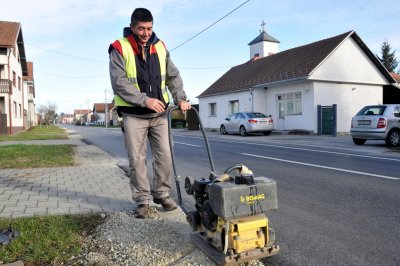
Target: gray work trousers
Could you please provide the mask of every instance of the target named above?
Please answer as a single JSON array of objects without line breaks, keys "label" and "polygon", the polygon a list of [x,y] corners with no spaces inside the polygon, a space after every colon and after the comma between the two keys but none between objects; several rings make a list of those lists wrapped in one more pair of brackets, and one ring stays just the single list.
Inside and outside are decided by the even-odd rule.
[{"label": "gray work trousers", "polygon": [[[158,117],[146,119],[124,115],[123,124],[124,122],[125,140],[126,148],[128,153],[130,172],[130,184],[132,192],[132,198],[137,205],[144,204],[149,204],[151,194],[155,198],[163,198],[169,196],[171,188],[171,176],[172,164],[168,134],[168,127],[167,112]],[[152,156],[153,180],[151,188],[149,183],[150,176],[148,176],[146,155],[147,153],[147,139],[149,140]]]}]

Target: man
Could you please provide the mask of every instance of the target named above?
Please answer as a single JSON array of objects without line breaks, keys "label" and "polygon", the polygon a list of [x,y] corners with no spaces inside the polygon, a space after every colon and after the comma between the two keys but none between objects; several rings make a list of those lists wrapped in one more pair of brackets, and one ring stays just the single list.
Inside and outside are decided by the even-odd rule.
[{"label": "man", "polygon": [[[151,12],[144,8],[136,8],[132,14],[130,27],[124,29],[124,37],[111,44],[109,49],[110,61],[110,74],[112,86],[114,93],[114,100],[118,113],[123,116],[123,122],[125,141],[128,154],[130,170],[130,182],[133,199],[137,205],[136,218],[147,218],[149,214],[149,204],[152,195],[154,203],[160,204],[164,210],[169,211],[176,209],[178,205],[170,198],[171,184],[171,168],[172,164],[168,136],[168,120],[166,110],[170,101],[166,88],[170,91],[176,104],[184,111],[188,111],[191,107],[187,100],[182,81],[178,70],[172,62],[163,42],[159,40],[153,30],[153,18]],[[146,161],[147,139],[149,140],[152,154],[153,178],[152,190],[151,191],[147,170]]]}]

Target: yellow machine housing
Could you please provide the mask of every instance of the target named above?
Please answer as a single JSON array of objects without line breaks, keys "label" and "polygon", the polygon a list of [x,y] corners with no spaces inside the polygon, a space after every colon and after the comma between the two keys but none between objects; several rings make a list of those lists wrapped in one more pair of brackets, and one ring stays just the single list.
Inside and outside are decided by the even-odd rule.
[{"label": "yellow machine housing", "polygon": [[234,264],[274,255],[279,252],[279,246],[275,244],[275,234],[273,229],[269,224],[269,220],[265,214],[265,211],[277,209],[276,182],[270,178],[262,177],[254,177],[247,167],[241,165],[230,168],[234,170],[241,170],[234,178],[228,173],[232,172],[229,168],[224,175],[209,179],[194,180],[188,176],[185,181],[185,189],[188,194],[193,196],[196,202],[196,210],[188,212],[188,220],[192,228],[191,241],[205,252],[216,262],[221,265]]},{"label": "yellow machine housing", "polygon": [[229,221],[228,248],[232,248],[235,252],[239,254],[243,252],[255,249],[264,247],[268,242],[268,220],[266,216],[262,215],[254,215],[256,216],[243,217],[235,219]]}]

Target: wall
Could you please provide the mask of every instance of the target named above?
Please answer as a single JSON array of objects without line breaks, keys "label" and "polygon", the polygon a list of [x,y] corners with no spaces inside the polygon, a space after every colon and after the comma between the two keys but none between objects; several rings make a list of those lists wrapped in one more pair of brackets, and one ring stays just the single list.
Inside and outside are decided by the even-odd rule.
[{"label": "wall", "polygon": [[255,44],[252,44],[250,47],[250,59],[254,58],[254,54],[259,53],[259,57],[263,57],[267,56],[271,54],[274,54],[278,52],[278,43],[270,42],[263,41]]},{"label": "wall", "polygon": [[[313,106],[314,98],[312,82],[305,80],[300,80],[300,81],[288,83],[283,83],[268,87],[266,91],[266,114],[271,114],[274,121],[274,128],[280,130],[290,130],[297,129],[312,130],[313,124],[310,118],[313,114],[314,111]],[[277,99],[278,94],[296,93],[294,92],[300,92],[302,99],[302,114],[300,115],[287,116],[285,119],[279,119],[279,113]]]},{"label": "wall", "polygon": [[343,43],[339,45],[335,51],[312,73],[310,79],[328,81],[339,81],[345,83],[356,83],[367,84],[386,85],[387,81],[385,78],[364,52],[352,38],[347,38]]},{"label": "wall", "polygon": [[[314,88],[315,90],[315,100],[314,111],[317,115],[317,105],[330,105],[337,104],[337,132],[350,132],[351,118],[364,106],[374,104],[382,104],[383,96],[383,87],[378,85],[345,84],[332,83],[328,82],[315,82]],[[314,120],[314,132],[317,132],[317,119],[314,115],[313,122]]]},{"label": "wall", "polygon": [[[239,101],[239,112],[250,112],[252,107],[251,102],[251,95],[249,90],[245,91],[239,92],[222,95],[206,97],[199,98],[199,112],[200,118],[205,128],[219,128],[221,123],[230,113],[229,102],[237,100]],[[209,103],[216,103],[216,116],[209,116]]]},{"label": "wall", "polygon": [[[24,109],[26,109],[25,103],[23,97],[24,89],[22,71],[21,65],[18,59],[18,45],[15,45],[15,54],[11,51],[9,55],[4,55],[0,56],[0,64],[4,64],[4,68],[2,74],[3,79],[13,80],[13,72],[17,73],[16,74],[16,83],[12,90],[12,94],[10,98],[8,94],[2,94],[4,97],[4,108],[3,112],[7,114],[7,127],[10,129],[11,126],[11,133],[15,133],[24,129]],[[18,77],[21,81],[21,89],[18,89]],[[14,106],[14,102],[16,102],[17,111],[15,114]],[[10,123],[10,111],[11,109],[11,114],[12,126]],[[21,104],[21,112],[19,107]]]},{"label": "wall", "polygon": [[[15,133],[22,130],[24,125],[23,118],[24,120],[23,110],[27,108],[24,106],[23,95],[24,90],[23,85],[23,81],[22,70],[20,62],[18,62],[18,53],[19,53],[17,44],[15,45],[16,49],[15,56],[12,52],[10,58],[10,69],[8,79],[13,80],[13,70],[16,74],[16,83],[14,88],[14,85],[12,89],[11,102],[12,128],[13,128],[12,133]],[[18,78],[22,79],[21,80],[21,89],[18,88]],[[14,102],[16,102],[17,109],[17,113],[15,114],[14,106]],[[19,107],[21,104],[21,113]],[[8,71],[6,71],[6,72],[8,76]]]}]

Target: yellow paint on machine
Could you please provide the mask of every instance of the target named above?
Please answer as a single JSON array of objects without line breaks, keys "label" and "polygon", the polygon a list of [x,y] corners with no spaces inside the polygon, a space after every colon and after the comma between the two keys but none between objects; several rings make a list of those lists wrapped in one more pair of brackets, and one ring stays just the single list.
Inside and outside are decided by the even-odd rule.
[{"label": "yellow paint on machine", "polygon": [[258,248],[263,248],[268,242],[268,219],[264,214],[257,215],[244,217],[229,220],[229,248],[235,249],[236,253],[240,253]]}]

